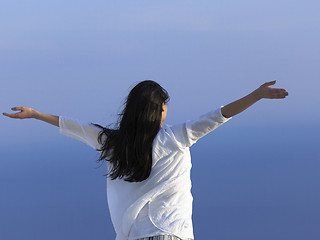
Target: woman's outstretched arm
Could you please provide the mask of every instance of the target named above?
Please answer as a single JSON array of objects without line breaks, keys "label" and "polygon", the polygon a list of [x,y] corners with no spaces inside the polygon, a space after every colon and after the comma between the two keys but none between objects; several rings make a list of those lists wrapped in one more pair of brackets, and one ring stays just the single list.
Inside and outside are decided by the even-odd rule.
[{"label": "woman's outstretched arm", "polygon": [[[59,127],[59,132],[64,135],[68,136],[81,141],[87,144],[96,150],[101,147],[100,143],[98,141],[98,136],[102,129],[99,127],[91,123],[85,122],[75,119],[69,117],[52,115],[39,112],[29,107],[15,107],[11,109],[16,111],[20,110],[20,112],[11,114],[5,113],[2,114],[11,118],[21,119],[28,118],[32,118],[44,121],[53,125]],[[102,139],[103,143],[105,140],[105,136],[103,136]]]},{"label": "woman's outstretched arm", "polygon": [[258,101],[264,98],[273,99],[280,99],[285,98],[288,94],[288,93],[285,89],[279,88],[272,88],[268,86],[274,85],[277,81],[270,81],[272,82],[267,82],[263,84],[258,88],[246,96],[223,107],[221,110],[222,115],[227,118],[231,117],[243,111]]},{"label": "woman's outstretched arm", "polygon": [[53,125],[59,127],[59,117],[57,116],[39,112],[29,107],[13,107],[12,110],[16,111],[20,110],[21,112],[11,114],[5,113],[2,114],[11,118],[23,119],[26,118],[32,118],[44,121]]}]

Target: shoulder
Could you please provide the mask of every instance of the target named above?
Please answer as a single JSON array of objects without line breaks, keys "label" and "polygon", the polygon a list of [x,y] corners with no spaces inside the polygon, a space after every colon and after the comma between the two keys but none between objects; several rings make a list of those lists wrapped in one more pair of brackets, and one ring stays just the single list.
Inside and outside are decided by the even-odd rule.
[{"label": "shoulder", "polygon": [[160,129],[158,134],[156,138],[158,139],[156,141],[162,144],[164,144],[171,147],[171,148],[176,150],[185,148],[185,146],[182,142],[182,139],[184,139],[184,130],[183,132],[184,127],[183,124],[177,124],[173,125],[169,124],[163,124],[163,127]]}]

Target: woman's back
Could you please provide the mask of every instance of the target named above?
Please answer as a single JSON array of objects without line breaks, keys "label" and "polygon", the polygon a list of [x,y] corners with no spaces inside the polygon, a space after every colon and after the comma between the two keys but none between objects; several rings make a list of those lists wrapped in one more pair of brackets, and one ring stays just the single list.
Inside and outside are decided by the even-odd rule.
[{"label": "woman's back", "polygon": [[[147,228],[140,231],[141,236],[136,236],[131,231],[133,226],[137,226],[136,221],[141,209],[144,213],[148,212],[148,216],[152,224],[159,230],[176,236],[183,239],[189,238],[193,238],[192,211],[191,177],[190,179],[191,161],[189,147],[193,144],[200,138],[230,119],[222,116],[220,108],[206,114],[195,120],[171,126],[164,124],[156,136],[153,142],[152,157],[152,169],[149,177],[145,180],[141,182],[129,182],[119,178],[112,180],[107,178],[107,194],[108,204],[112,221],[117,235],[117,240],[134,239],[150,236]],[[81,140],[97,150],[99,144],[96,139],[101,129],[94,125],[81,122],[77,120],[60,116],[60,133]],[[108,171],[113,167],[108,161]]]}]

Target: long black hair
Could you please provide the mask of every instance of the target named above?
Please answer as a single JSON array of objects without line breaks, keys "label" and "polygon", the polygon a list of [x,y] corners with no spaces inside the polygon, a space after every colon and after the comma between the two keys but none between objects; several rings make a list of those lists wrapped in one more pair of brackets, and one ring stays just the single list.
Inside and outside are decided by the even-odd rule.
[{"label": "long black hair", "polygon": [[[131,182],[140,182],[148,178],[151,172],[152,164],[152,149],[153,141],[159,131],[161,126],[162,112],[163,104],[167,104],[170,98],[167,91],[157,83],[151,80],[145,80],[133,87],[126,99],[125,106],[120,114],[116,128],[112,129],[95,124],[93,124],[102,128],[97,140],[102,145],[101,149],[96,149],[102,153],[97,161],[109,161],[112,165],[112,169],[105,176],[109,177],[113,180],[119,178]],[[104,142],[101,139],[106,135]]]}]

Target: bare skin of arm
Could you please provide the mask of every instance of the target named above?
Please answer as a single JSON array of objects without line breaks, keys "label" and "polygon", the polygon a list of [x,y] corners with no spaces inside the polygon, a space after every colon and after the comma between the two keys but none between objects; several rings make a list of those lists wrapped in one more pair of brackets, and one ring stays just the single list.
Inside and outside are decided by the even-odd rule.
[{"label": "bare skin of arm", "polygon": [[27,107],[15,107],[11,109],[16,111],[20,110],[21,112],[11,114],[5,113],[2,114],[11,118],[15,118],[19,119],[30,118],[38,119],[53,125],[59,127],[59,117],[57,116],[39,112],[31,108]]},{"label": "bare skin of arm", "polygon": [[271,82],[267,82],[263,84],[258,88],[249,94],[242,98],[227,105],[223,107],[222,106],[221,112],[224,117],[228,118],[233,116],[243,111],[258,101],[264,98],[269,99],[281,99],[285,98],[288,94],[288,93],[285,89],[281,88],[271,88],[270,86],[276,84],[276,80]]}]

